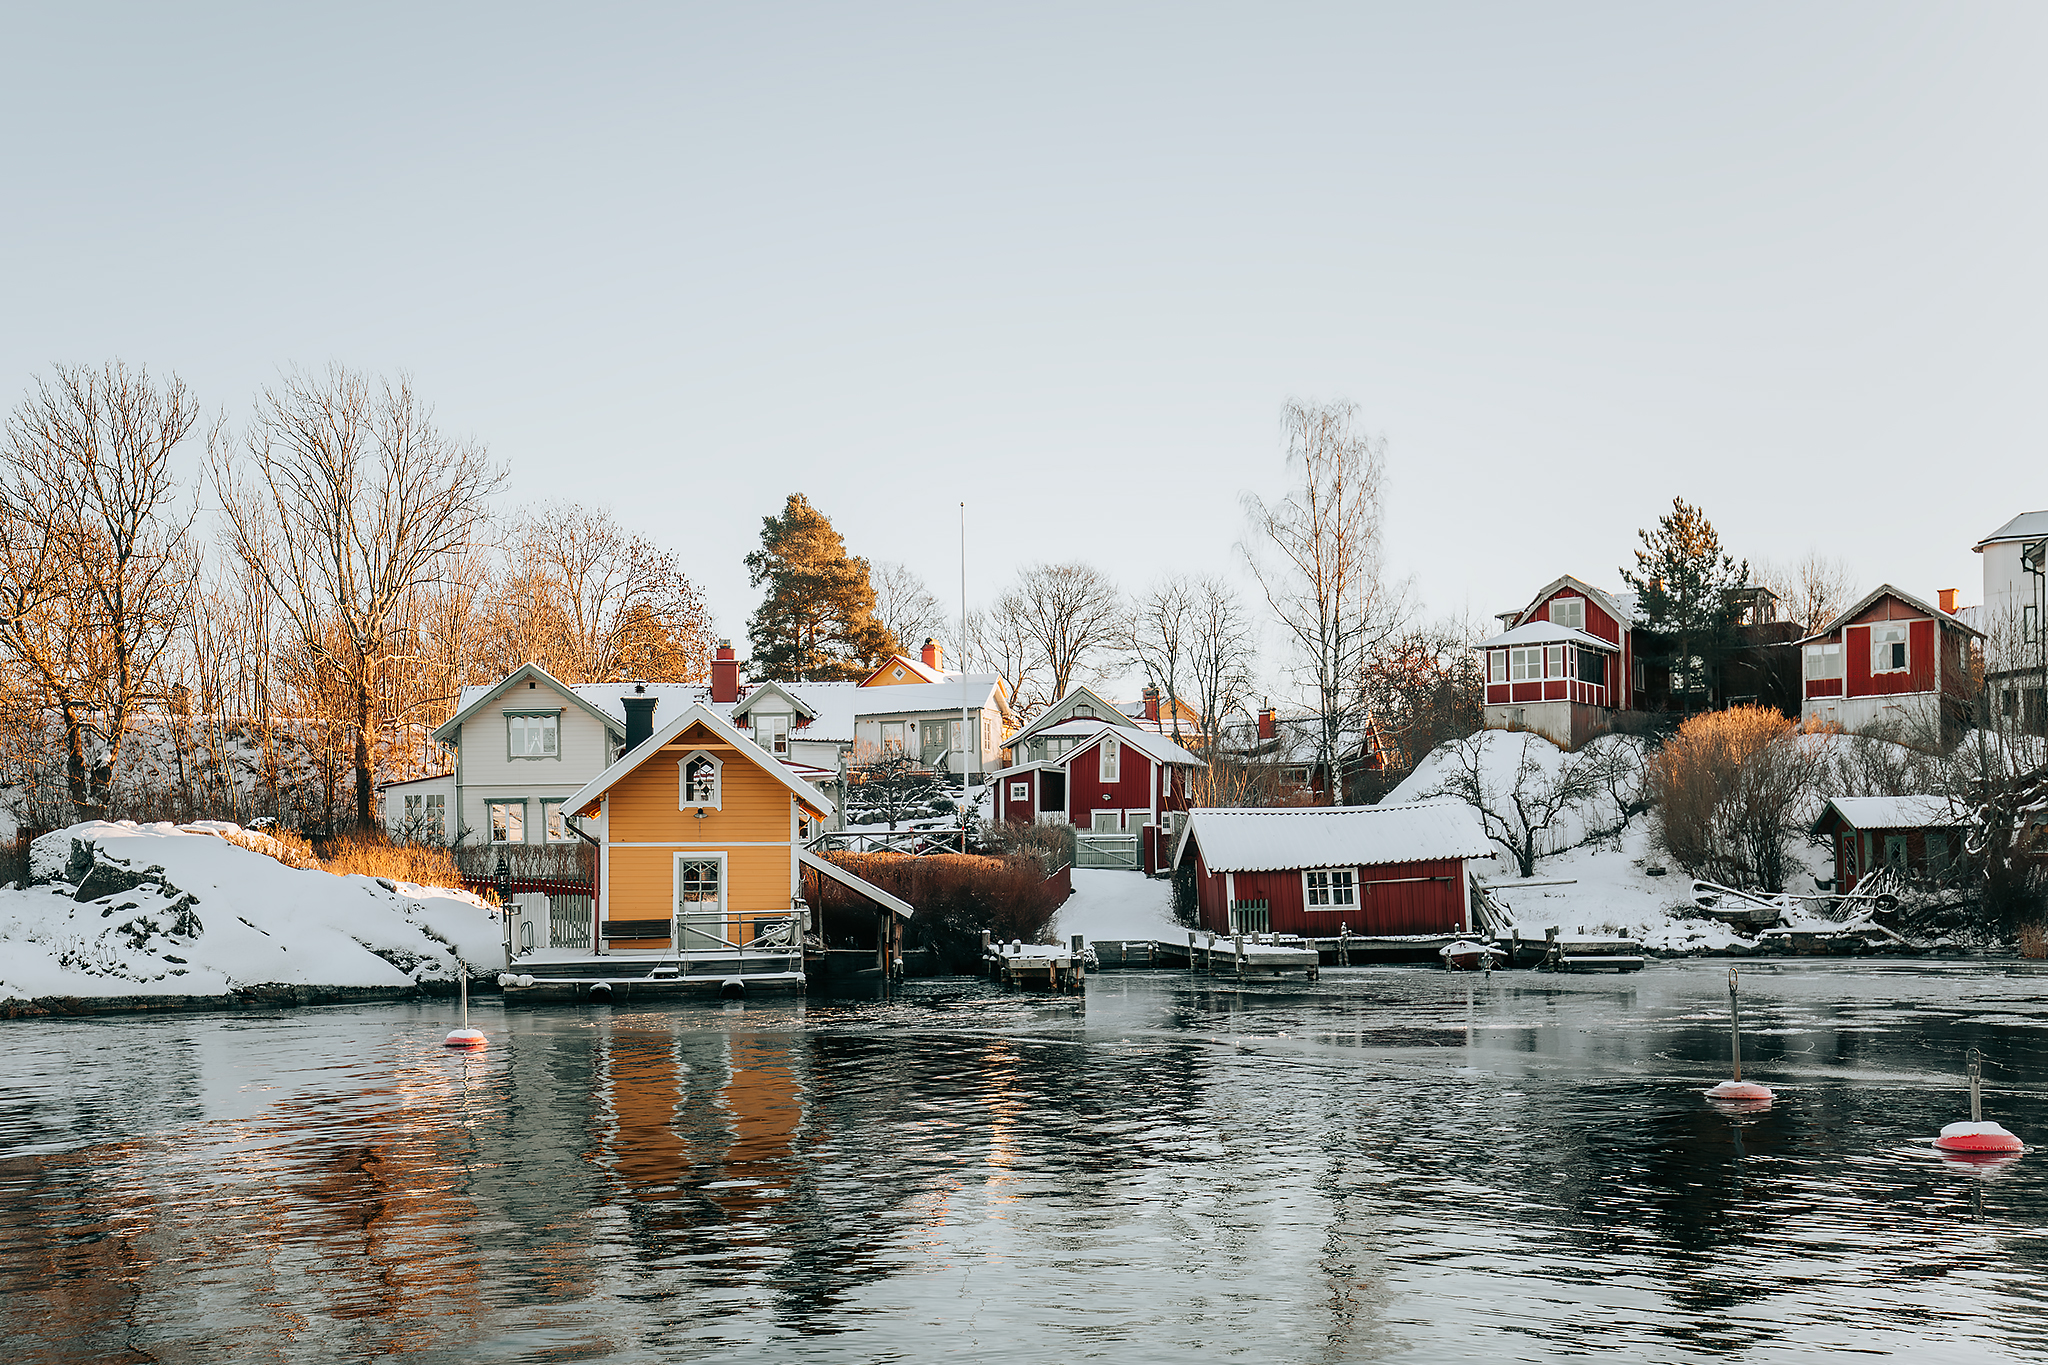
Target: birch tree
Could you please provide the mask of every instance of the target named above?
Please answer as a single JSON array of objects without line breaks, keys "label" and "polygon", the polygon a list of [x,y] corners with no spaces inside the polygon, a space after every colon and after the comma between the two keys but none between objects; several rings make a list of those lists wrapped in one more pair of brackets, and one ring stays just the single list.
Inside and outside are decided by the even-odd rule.
[{"label": "birch tree", "polygon": [[[1293,401],[1284,410],[1283,428],[1294,487],[1284,498],[1270,504],[1251,494],[1243,500],[1252,535],[1240,548],[1292,648],[1296,678],[1318,713],[1317,760],[1335,775],[1346,732],[1359,717],[1358,685],[1368,656],[1398,629],[1403,613],[1401,595],[1384,584],[1382,483],[1384,476],[1384,445],[1355,432],[1356,405],[1346,402],[1315,404]],[[1342,799],[1333,780],[1331,801]]]},{"label": "birch tree", "polygon": [[486,514],[486,501],[504,482],[480,445],[443,434],[406,377],[382,381],[337,365],[318,375],[295,372],[261,393],[238,457],[224,433],[213,445],[213,471],[232,548],[264,583],[308,655],[345,682],[353,734],[354,812],[358,825],[370,824],[382,676],[398,657],[406,635],[397,628],[410,597],[432,580],[435,564],[464,547]]},{"label": "birch tree", "polygon": [[161,384],[117,361],[95,368],[58,366],[54,380],[39,381],[7,420],[0,446],[0,641],[50,701],[62,726],[68,794],[80,818],[106,812],[113,773],[137,706],[158,689],[157,667],[175,638],[191,570],[189,508],[182,510],[172,455],[197,420],[197,402],[176,376]]}]

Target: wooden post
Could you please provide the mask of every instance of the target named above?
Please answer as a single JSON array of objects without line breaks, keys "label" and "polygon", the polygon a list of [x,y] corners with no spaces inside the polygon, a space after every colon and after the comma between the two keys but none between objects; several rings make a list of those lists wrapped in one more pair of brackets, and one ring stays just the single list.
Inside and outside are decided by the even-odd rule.
[{"label": "wooden post", "polygon": [[1242,982],[1245,972],[1244,938],[1242,934],[1234,935],[1234,951],[1237,979]]},{"label": "wooden post", "polygon": [[1545,964],[1554,967],[1561,965],[1558,943],[1559,928],[1555,926],[1546,928],[1546,945],[1544,957]]},{"label": "wooden post", "polygon": [[1197,934],[1190,930],[1188,937],[1190,972],[1191,976],[1195,974],[1197,969],[1196,957],[1197,945]]},{"label": "wooden post", "polygon": [[1343,967],[1348,967],[1348,923],[1340,923],[1338,958],[1338,966]]}]

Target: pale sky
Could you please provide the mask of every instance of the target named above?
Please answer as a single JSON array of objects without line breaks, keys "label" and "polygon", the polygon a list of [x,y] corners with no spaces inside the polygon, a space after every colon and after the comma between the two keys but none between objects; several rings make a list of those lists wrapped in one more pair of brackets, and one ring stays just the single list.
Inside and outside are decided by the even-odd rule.
[{"label": "pale sky", "polygon": [[861,555],[908,561],[950,602],[957,594],[957,504],[968,502],[970,597],[985,600],[1027,561],[1086,558],[1132,589],[1165,571],[1230,567],[1244,493],[1284,490],[1277,418],[1287,397],[1352,399],[1389,448],[1389,554],[1431,613],[1504,611],[1562,572],[1614,587],[1636,536],[1677,494],[1702,504],[1740,557],[1843,556],[1862,584],[1981,594],[1973,540],[2048,498],[2043,404],[2048,11],[2026,6],[1060,6],[12,6],[1,21],[0,399],[9,405],[49,364],[121,358],[178,374],[234,416],[286,364],[410,371],[447,425],[480,438],[512,471],[510,502],[564,496],[602,505],[676,549],[732,636],[756,603],[740,561],[789,491],[809,494]]}]

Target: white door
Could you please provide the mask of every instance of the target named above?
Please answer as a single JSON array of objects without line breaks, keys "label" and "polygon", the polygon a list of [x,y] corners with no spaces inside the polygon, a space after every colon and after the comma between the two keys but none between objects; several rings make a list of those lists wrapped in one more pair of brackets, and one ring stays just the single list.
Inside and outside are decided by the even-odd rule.
[{"label": "white door", "polygon": [[1097,810],[1092,813],[1091,833],[1122,833],[1121,812],[1114,810]]}]

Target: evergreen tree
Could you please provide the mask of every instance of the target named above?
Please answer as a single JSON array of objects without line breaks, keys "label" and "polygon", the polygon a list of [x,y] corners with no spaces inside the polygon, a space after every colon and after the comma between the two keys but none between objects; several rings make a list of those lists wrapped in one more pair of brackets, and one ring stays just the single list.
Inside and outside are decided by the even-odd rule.
[{"label": "evergreen tree", "polygon": [[1621,570],[1621,578],[1638,594],[1641,625],[1663,639],[1650,658],[1672,670],[1672,698],[1687,711],[1712,704],[1722,659],[1738,645],[1734,626],[1738,608],[1730,593],[1748,585],[1749,566],[1722,551],[1718,535],[1701,508],[1674,497],[1672,511],[1659,518],[1655,530],[1638,530],[1644,547],[1636,551],[1637,571]]},{"label": "evergreen tree", "polygon": [[795,681],[857,679],[900,646],[876,614],[876,595],[870,582],[868,561],[847,555],[843,540],[826,517],[801,494],[791,494],[780,517],[764,517],[761,548],[745,557],[752,587],[767,587],[767,595],[748,623],[752,671],[755,676]]}]

